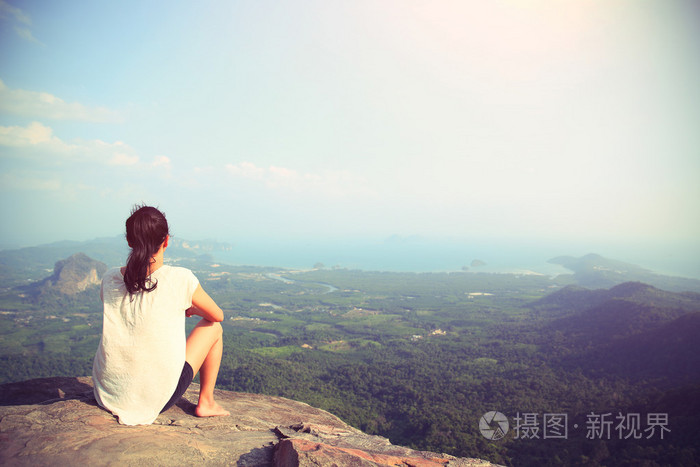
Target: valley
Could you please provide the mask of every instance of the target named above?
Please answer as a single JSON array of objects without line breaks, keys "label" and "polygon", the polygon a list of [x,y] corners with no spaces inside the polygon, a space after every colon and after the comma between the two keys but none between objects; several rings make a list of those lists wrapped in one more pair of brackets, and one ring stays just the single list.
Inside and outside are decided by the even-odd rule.
[{"label": "valley", "polygon": [[[555,464],[590,465],[676,464],[698,460],[696,417],[700,371],[698,346],[700,295],[696,292],[671,291],[619,277],[607,288],[582,288],[575,275],[549,276],[471,272],[409,273],[330,269],[294,270],[268,267],[232,266],[194,255],[174,257],[170,263],[193,269],[204,287],[224,310],[225,352],[217,386],[225,389],[285,396],[327,410],[363,431],[389,437],[396,444],[461,456],[476,456],[506,465]],[[11,382],[37,377],[89,375],[101,328],[101,307],[97,285],[66,294],[66,285],[50,282],[47,264],[36,264],[35,269],[24,273],[32,282],[5,268],[0,301],[0,382]],[[592,414],[640,414],[642,429],[648,428],[648,414],[667,415],[666,435],[626,439],[615,434],[606,438],[586,428]],[[544,414],[566,414],[568,432],[565,440],[523,436],[542,426]],[[488,411],[500,411],[510,420],[510,429],[502,440],[488,439],[479,430],[479,419]],[[73,256],[62,261],[63,276],[80,282],[80,275],[103,267]],[[530,431],[523,431],[522,414],[529,414]]]}]

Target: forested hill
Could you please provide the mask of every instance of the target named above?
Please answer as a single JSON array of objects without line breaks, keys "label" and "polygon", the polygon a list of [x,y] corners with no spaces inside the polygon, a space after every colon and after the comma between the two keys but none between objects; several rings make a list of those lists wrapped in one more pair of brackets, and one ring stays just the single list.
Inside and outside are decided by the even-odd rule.
[{"label": "forested hill", "polygon": [[608,302],[621,300],[646,306],[651,306],[671,310],[675,309],[680,313],[697,310],[700,299],[700,294],[693,292],[671,292],[659,289],[650,285],[639,282],[628,282],[606,289],[588,289],[577,286],[567,286],[557,291],[531,303],[529,306],[543,314],[554,317],[569,313],[594,309]]},{"label": "forested hill", "polygon": [[582,352],[567,363],[578,365],[598,377],[608,374],[613,374],[627,378],[637,384],[644,384],[659,389],[674,387],[681,385],[697,383],[700,379],[700,310],[680,316],[672,321],[652,327],[646,331],[601,343],[601,345],[586,352]]},{"label": "forested hill", "polygon": [[700,294],[692,293],[675,293],[664,291],[642,283],[625,283],[606,290],[572,290],[565,288],[537,302],[537,306],[556,304],[556,310],[560,313],[566,313],[567,307],[563,299],[570,296],[572,305],[568,310],[574,314],[553,320],[548,327],[557,332],[561,332],[581,349],[647,331],[671,322],[687,313],[700,311]]},{"label": "forested hill", "polygon": [[580,368],[597,377],[612,375],[628,378],[636,383],[665,387],[700,381],[700,303],[700,294],[687,292],[679,293],[668,292],[642,283],[632,282],[622,284],[609,289],[589,290],[571,286],[564,288],[530,304],[538,321],[533,327],[546,347],[562,356],[561,365],[571,368]]},{"label": "forested hill", "polygon": [[653,331],[676,320],[682,316],[700,311],[700,294],[687,292],[681,293],[666,292],[646,284],[635,282],[622,284],[609,289],[591,290],[570,286],[564,288],[530,304],[534,316],[541,320],[540,331],[557,340],[565,339],[572,352],[578,352],[593,347],[599,347],[630,336]]}]

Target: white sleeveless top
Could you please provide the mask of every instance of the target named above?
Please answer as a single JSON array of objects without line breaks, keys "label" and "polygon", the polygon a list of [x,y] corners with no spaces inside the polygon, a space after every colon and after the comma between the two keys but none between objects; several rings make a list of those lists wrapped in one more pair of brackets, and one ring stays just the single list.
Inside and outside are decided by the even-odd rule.
[{"label": "white sleeveless top", "polygon": [[119,268],[110,269],[103,275],[101,294],[103,305],[103,332],[93,363],[94,394],[98,403],[118,417],[119,423],[127,425],[150,424],[155,420],[176,389],[185,361],[186,340],[185,327],[185,310],[192,305],[192,296],[199,283],[193,273],[185,268],[163,265],[151,274],[151,279],[157,282],[157,288],[150,292],[140,292],[130,296],[127,291]]}]

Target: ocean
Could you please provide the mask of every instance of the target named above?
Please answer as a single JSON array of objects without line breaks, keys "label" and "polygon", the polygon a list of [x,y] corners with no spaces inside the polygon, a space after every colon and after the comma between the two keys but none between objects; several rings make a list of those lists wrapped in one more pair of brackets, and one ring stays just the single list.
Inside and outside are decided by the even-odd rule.
[{"label": "ocean", "polygon": [[240,239],[229,242],[233,245],[231,251],[215,253],[216,260],[231,264],[269,266],[296,269],[310,269],[320,264],[327,268],[337,267],[351,269],[406,272],[455,272],[467,269],[476,272],[534,273],[552,276],[571,272],[561,266],[549,263],[548,260],[557,256],[580,256],[591,253],[596,253],[608,258],[628,262],[664,274],[700,278],[698,257],[678,248],[653,249],[646,246],[639,247],[615,245],[552,242],[477,240],[443,240],[394,236],[386,239]]}]

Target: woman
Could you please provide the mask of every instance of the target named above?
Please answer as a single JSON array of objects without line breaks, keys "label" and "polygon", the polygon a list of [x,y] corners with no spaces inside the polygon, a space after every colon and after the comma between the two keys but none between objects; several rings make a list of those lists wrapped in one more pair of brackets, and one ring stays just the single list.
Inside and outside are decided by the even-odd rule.
[{"label": "woman", "polygon": [[[149,424],[179,400],[196,374],[200,372],[200,392],[195,414],[200,417],[230,415],[214,399],[213,393],[222,355],[222,328],[223,312],[202,288],[194,274],[188,269],[163,265],[164,253],[169,241],[169,230],[165,216],[157,208],[143,206],[135,208],[126,222],[126,239],[131,250],[125,267],[109,269],[102,279],[101,297],[103,302],[103,334],[93,362],[94,393],[98,404],[117,416],[120,423],[128,425]],[[185,333],[185,318],[196,314],[203,317],[186,339]]]}]

